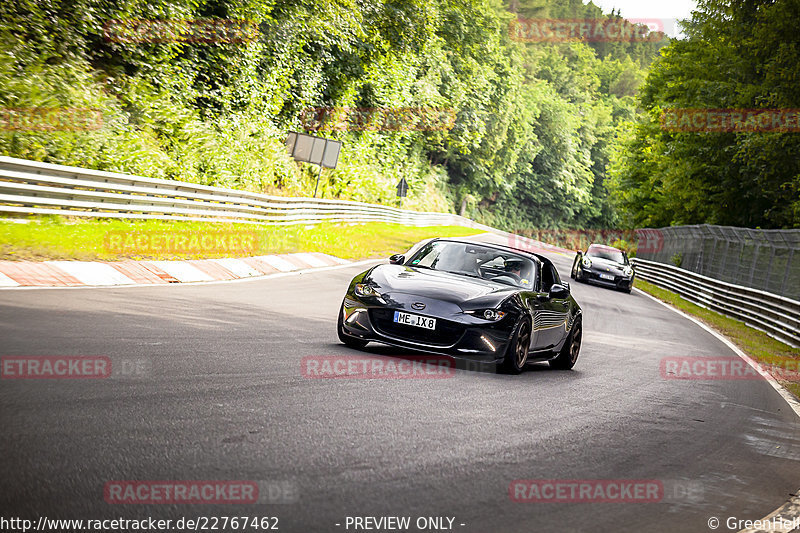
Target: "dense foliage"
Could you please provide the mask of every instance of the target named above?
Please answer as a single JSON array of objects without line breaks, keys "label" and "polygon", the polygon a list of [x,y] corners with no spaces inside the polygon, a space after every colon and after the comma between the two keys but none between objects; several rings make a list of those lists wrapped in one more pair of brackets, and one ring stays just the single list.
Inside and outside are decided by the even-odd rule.
[{"label": "dense foliage", "polygon": [[[664,40],[548,44],[519,42],[508,29],[515,17],[591,19],[617,18],[578,0],[416,0],[133,0],[19,0],[0,4],[0,105],[3,109],[72,108],[103,110],[103,127],[84,131],[34,131],[10,128],[0,131],[0,153],[45,161],[283,194],[311,194],[317,168],[292,162],[282,145],[287,131],[302,129],[305,109],[322,106],[373,108],[435,108],[453,110],[453,128],[424,131],[331,131],[324,134],[345,141],[338,168],[323,174],[322,194],[382,203],[396,203],[394,185],[402,175],[411,186],[405,206],[458,212],[505,228],[607,226],[615,223],[606,188],[606,170],[620,124],[635,118],[635,92]],[[239,42],[143,42],[109,37],[109,23],[150,20],[235,19],[252,21],[258,28],[257,37]]]},{"label": "dense foliage", "polygon": [[800,105],[800,34],[795,26],[800,17],[800,3],[795,0],[701,0],[686,30],[686,39],[677,40],[662,51],[663,56],[655,62],[641,91],[641,105],[646,114],[630,128],[619,148],[612,167],[614,195],[629,224],[654,227],[676,224],[710,223],[750,227],[775,228],[800,227],[800,134],[794,117],[784,132],[747,129],[701,132],[662,127],[662,114],[682,109],[754,110],[791,110],[795,117]]}]

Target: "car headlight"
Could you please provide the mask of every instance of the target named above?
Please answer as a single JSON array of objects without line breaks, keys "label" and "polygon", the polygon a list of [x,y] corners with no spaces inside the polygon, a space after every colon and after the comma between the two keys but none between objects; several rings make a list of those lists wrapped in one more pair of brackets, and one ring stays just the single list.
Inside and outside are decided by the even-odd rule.
[{"label": "car headlight", "polygon": [[582,261],[581,261],[583,266],[589,268],[587,267],[591,267],[592,262],[590,261],[592,260],[587,257],[583,257]]},{"label": "car headlight", "polygon": [[633,268],[630,266],[625,266],[623,270],[623,274],[627,277],[631,277],[633,274]]},{"label": "car headlight", "polygon": [[354,291],[357,296],[362,297],[376,297],[381,295],[373,286],[366,284],[359,283],[355,285]]},{"label": "car headlight", "polygon": [[498,321],[505,317],[507,313],[502,311],[499,311],[495,309],[482,309],[478,310],[474,310],[466,311],[466,313],[486,320],[493,321]]}]

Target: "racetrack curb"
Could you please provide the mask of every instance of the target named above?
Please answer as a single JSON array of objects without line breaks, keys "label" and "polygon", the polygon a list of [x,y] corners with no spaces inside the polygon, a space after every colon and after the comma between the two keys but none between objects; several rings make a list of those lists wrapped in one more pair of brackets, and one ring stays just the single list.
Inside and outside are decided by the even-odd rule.
[{"label": "racetrack curb", "polygon": [[0,288],[37,288],[150,286],[189,283],[231,281],[257,278],[279,274],[351,264],[349,261],[322,253],[295,253],[241,258],[229,258],[173,261],[135,260],[101,262],[63,261],[0,261]]},{"label": "racetrack curb", "polygon": [[[250,280],[282,274],[357,263],[319,252],[303,253],[279,254],[249,257],[166,261],[160,260],[82,261],[53,260],[43,261],[18,261],[0,260],[0,289],[156,286],[175,284],[224,282]],[[499,231],[493,234],[506,238],[504,244],[527,252],[569,254],[570,250],[517,235]]]}]

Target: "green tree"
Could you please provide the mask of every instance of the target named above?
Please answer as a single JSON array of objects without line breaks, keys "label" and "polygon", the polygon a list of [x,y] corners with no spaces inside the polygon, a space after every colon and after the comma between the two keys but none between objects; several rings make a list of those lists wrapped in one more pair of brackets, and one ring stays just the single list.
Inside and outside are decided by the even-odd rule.
[{"label": "green tree", "polygon": [[687,39],[673,42],[653,66],[642,88],[640,102],[646,112],[639,123],[630,125],[632,133],[615,154],[613,189],[616,202],[630,224],[639,226],[702,223],[771,228],[800,227],[800,137],[792,132],[741,131],[737,132],[703,132],[669,131],[659,126],[662,112],[676,109],[796,109],[800,106],[800,36],[792,27],[800,12],[800,4],[790,0],[702,0],[686,28]]}]

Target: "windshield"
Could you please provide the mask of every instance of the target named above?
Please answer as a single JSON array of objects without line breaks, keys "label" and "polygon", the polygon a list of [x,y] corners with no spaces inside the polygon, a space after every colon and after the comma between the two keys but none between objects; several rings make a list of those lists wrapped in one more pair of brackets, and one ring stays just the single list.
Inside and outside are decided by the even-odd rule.
[{"label": "windshield", "polygon": [[628,264],[621,251],[617,249],[605,246],[595,245],[591,245],[588,249],[586,255],[593,258],[598,258],[624,264]]},{"label": "windshield", "polygon": [[534,285],[536,271],[534,262],[528,258],[508,251],[477,245],[444,241],[435,241],[421,248],[411,259],[408,264],[413,267],[437,270],[472,277],[484,279],[517,287],[532,289]]}]

